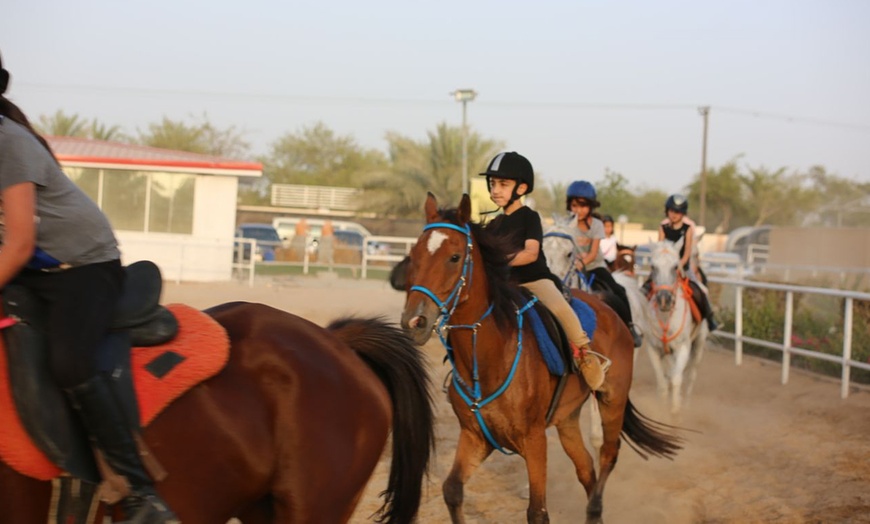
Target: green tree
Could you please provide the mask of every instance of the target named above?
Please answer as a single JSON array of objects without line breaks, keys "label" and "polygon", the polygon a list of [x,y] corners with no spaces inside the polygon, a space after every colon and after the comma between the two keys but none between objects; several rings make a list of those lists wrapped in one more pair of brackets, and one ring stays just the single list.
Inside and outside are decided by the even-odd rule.
[{"label": "green tree", "polygon": [[535,210],[546,220],[554,216],[565,216],[567,213],[565,209],[565,196],[567,191],[568,183],[560,182],[549,183],[536,173],[536,188],[533,194],[535,205]]},{"label": "green tree", "polygon": [[[713,168],[707,170],[706,191],[706,231],[721,233],[728,232],[734,227],[750,225],[755,222],[757,215],[751,206],[747,205],[744,185],[737,162],[738,156],[717,169]],[[700,208],[700,173],[689,186],[689,196],[692,207],[690,213],[696,220],[700,219],[698,212]]]},{"label": "green tree", "polygon": [[808,195],[802,199],[801,206],[802,215],[799,225],[816,226],[849,227],[870,227],[870,183],[860,183],[827,172],[823,166],[814,166],[806,173],[806,178],[809,182]]},{"label": "green tree", "polygon": [[348,187],[361,187],[366,180],[385,169],[386,162],[383,154],[376,150],[367,150],[358,145],[351,136],[338,136],[321,121],[313,125],[303,128],[298,133],[285,135],[272,143],[269,155],[263,159],[265,172],[271,183],[296,184]]},{"label": "green tree", "polygon": [[757,227],[763,224],[786,225],[795,223],[795,219],[800,203],[808,200],[803,196],[806,192],[803,186],[803,176],[797,174],[787,175],[785,166],[773,172],[762,167],[750,169],[748,174],[740,176],[747,191],[747,202],[757,215],[752,225]]},{"label": "green tree", "polygon": [[152,147],[183,151],[232,158],[242,158],[248,154],[250,147],[248,143],[242,139],[241,133],[233,126],[226,129],[217,129],[203,117],[203,122],[190,124],[163,117],[162,122],[149,124],[147,132],[139,131],[138,143]]},{"label": "green tree", "polygon": [[[445,205],[457,204],[461,196],[462,162],[462,127],[452,127],[442,122],[434,131],[427,132],[427,140],[419,141],[391,132],[387,133],[389,169],[367,181],[364,186],[367,194],[366,203],[367,210],[403,217],[418,217],[421,211],[427,192],[431,192]],[[475,132],[470,132],[467,137],[468,171],[470,178],[483,171],[495,153],[504,147],[501,142],[483,138]]]},{"label": "green tree", "polygon": [[95,119],[91,121],[89,129],[87,133],[89,138],[105,141],[127,142],[131,139],[122,132],[119,125],[109,126]]},{"label": "green tree", "polygon": [[598,196],[598,200],[602,204],[600,209],[601,213],[611,215],[615,219],[620,215],[624,214],[634,221],[637,221],[637,217],[630,216],[634,214],[636,197],[629,189],[629,180],[620,173],[606,169],[603,180],[595,182],[596,191]]},{"label": "green tree", "polygon": [[89,127],[87,121],[81,118],[78,114],[68,115],[62,110],[58,110],[52,116],[41,115],[33,126],[40,134],[50,136],[64,136],[84,138],[88,136]]}]

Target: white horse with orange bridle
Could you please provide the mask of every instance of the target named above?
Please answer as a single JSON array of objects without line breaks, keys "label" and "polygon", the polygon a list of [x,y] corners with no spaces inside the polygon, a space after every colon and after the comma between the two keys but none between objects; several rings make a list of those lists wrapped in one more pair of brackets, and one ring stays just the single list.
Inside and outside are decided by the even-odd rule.
[{"label": "white horse with orange bridle", "polygon": [[707,339],[708,329],[706,321],[695,322],[691,310],[691,297],[687,296],[679,266],[681,242],[662,241],[651,245],[651,296],[648,306],[653,321],[649,332],[645,334],[645,342],[656,376],[659,395],[665,399],[670,398],[670,411],[673,416],[679,415],[684,399],[690,396]]}]

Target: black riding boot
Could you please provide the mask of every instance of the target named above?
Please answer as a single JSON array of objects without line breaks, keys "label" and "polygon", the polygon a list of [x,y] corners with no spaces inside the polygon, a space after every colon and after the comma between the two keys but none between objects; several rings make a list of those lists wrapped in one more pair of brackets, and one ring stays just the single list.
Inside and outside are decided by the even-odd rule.
[{"label": "black riding boot", "polygon": [[708,297],[705,293],[701,292],[700,295],[699,305],[701,309],[701,312],[708,325],[709,331],[712,332],[718,329],[719,326],[714,317],[713,310]]},{"label": "black riding boot", "polygon": [[167,524],[180,522],[154,489],[153,482],[146,472],[139,455],[132,431],[106,379],[101,373],[87,381],[66,391],[90,436],[92,442],[102,453],[106,461],[115,472],[126,478],[130,485],[130,494],[120,502],[129,524]]},{"label": "black riding boot", "polygon": [[628,327],[629,327],[631,333],[633,338],[634,346],[636,348],[641,346],[643,342],[643,335],[641,331],[633,323],[629,323]]}]

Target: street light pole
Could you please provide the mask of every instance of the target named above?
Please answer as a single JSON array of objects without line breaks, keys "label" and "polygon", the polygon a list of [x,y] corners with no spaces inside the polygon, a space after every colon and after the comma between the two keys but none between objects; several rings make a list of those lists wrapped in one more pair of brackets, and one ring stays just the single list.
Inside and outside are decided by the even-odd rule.
[{"label": "street light pole", "polygon": [[467,132],[467,102],[472,101],[476,98],[477,92],[472,89],[457,89],[449,94],[458,102],[462,102],[462,179],[461,192],[464,194],[469,192],[468,185]]},{"label": "street light pole", "polygon": [[707,170],[706,166],[707,156],[707,145],[708,123],[710,106],[702,106],[697,109],[703,118],[702,160],[700,179],[700,202],[699,223],[702,227],[706,227],[706,194]]}]

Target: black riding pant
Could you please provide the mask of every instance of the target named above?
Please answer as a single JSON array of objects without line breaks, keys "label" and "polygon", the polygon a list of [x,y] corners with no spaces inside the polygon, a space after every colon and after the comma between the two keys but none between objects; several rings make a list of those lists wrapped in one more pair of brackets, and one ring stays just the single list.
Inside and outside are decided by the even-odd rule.
[{"label": "black riding pant", "polygon": [[15,279],[12,283],[24,286],[33,292],[44,302],[48,312],[47,335],[49,347],[49,368],[60,388],[69,388],[78,385],[95,376],[98,371],[98,349],[109,328],[123,286],[124,274],[120,261],[115,261],[86,265],[58,271],[49,272],[25,269]]},{"label": "black riding pant", "polygon": [[587,275],[594,275],[593,288],[597,281],[602,287],[611,291],[626,305],[625,309],[627,317],[625,320],[630,324],[633,322],[629,301],[624,287],[616,282],[609,271],[605,268],[597,268],[587,271]]}]

